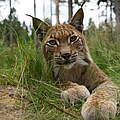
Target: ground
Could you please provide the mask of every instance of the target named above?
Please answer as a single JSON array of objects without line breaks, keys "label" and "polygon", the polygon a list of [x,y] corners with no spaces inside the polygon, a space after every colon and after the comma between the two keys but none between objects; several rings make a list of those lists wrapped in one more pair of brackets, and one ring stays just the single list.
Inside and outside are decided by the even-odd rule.
[{"label": "ground", "polygon": [[0,85],[0,120],[21,120],[25,119],[26,116],[27,118],[27,114],[25,110],[24,108],[23,110],[23,106],[25,109],[25,105],[26,107],[29,103],[30,102],[24,99],[23,101],[22,99],[25,98],[25,95],[22,94],[21,96],[21,94],[22,88],[21,90],[15,87],[11,86],[6,86]]}]

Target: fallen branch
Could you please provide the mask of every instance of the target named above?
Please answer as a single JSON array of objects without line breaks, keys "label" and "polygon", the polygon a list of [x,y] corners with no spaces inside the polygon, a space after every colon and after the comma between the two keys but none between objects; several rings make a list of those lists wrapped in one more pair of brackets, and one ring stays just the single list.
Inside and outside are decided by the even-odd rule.
[{"label": "fallen branch", "polygon": [[67,110],[69,109],[64,109],[59,107],[53,103],[52,104],[49,100],[43,99],[43,101],[49,104],[50,105],[51,105],[56,108],[56,109],[69,115],[72,117],[76,118],[77,119],[83,120],[81,116],[79,115],[78,115],[72,111]]}]

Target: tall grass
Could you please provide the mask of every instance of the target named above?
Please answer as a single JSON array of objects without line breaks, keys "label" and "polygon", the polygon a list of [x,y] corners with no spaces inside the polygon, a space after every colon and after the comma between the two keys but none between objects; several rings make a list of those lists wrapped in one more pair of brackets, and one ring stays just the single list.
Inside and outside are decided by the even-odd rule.
[{"label": "tall grass", "polygon": [[[74,106],[68,105],[64,105],[60,98],[60,93],[61,91],[57,88],[55,84],[57,82],[53,79],[52,74],[52,67],[47,65],[41,50],[36,52],[34,40],[30,38],[28,43],[24,44],[20,42],[16,43],[18,47],[7,47],[0,43],[0,84],[7,84],[14,85],[18,87],[26,89],[28,93],[27,99],[32,102],[26,106],[25,107],[29,114],[26,116],[26,120],[75,120],[82,119],[78,116],[80,116],[81,103]],[[86,34],[86,38],[93,58],[100,68],[110,76],[112,80],[120,86],[120,40],[118,40],[116,33],[115,28],[112,28],[112,32],[108,27],[101,28],[97,29],[95,26],[91,26],[87,32]],[[117,116],[116,120],[120,119],[119,111]]]},{"label": "tall grass", "polygon": [[98,30],[95,26],[91,26],[88,32],[87,33],[87,40],[90,50],[93,60],[97,63],[100,68],[109,75],[112,80],[118,83],[118,85],[120,84],[119,79],[120,81],[120,42],[119,33],[120,35],[119,31],[116,30],[116,27],[113,27],[109,25],[110,26],[101,26]]}]

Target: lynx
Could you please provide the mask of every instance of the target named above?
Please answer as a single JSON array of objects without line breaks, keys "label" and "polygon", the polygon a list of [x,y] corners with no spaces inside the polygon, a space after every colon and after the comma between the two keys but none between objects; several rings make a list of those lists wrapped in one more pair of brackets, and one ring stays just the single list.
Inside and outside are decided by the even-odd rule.
[{"label": "lynx", "polygon": [[43,52],[46,60],[48,64],[50,64],[53,66],[54,78],[58,81],[60,89],[62,90],[61,97],[66,103],[75,104],[82,100],[84,103],[81,110],[81,114],[84,119],[85,120],[108,120],[115,117],[117,109],[118,88],[108,77],[94,62],[91,57],[83,32],[83,23],[84,13],[82,8],[80,8],[72,18],[69,23],[70,24],[62,24],[54,26],[51,26],[37,18],[33,17],[32,16],[33,21],[33,25],[36,31],[37,48],[41,44],[40,41],[44,42],[43,43]]}]

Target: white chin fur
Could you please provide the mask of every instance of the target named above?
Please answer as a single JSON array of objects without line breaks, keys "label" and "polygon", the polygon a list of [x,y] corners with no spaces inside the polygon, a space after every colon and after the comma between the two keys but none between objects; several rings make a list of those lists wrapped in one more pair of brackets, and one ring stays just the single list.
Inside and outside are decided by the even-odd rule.
[{"label": "white chin fur", "polygon": [[75,62],[70,64],[64,65],[64,69],[70,69],[74,66]]},{"label": "white chin fur", "polygon": [[64,69],[71,69],[76,63],[81,65],[86,66],[88,65],[88,63],[81,59],[82,60],[76,60],[78,61],[65,65],[64,64]]}]

